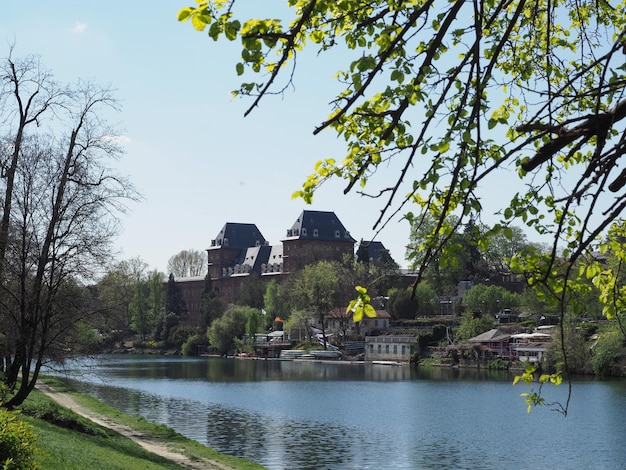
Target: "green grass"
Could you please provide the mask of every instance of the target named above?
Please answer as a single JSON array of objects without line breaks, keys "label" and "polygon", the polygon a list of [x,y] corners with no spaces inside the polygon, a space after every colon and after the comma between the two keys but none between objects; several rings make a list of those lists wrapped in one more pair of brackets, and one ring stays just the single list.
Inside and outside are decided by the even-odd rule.
[{"label": "green grass", "polygon": [[97,469],[106,470],[139,468],[146,469],[181,469],[182,467],[154,454],[149,453],[129,439],[115,433],[103,433],[98,436],[93,436],[60,427],[36,418],[22,417],[35,428],[38,435],[36,459],[38,468],[45,469],[61,469],[72,470]]},{"label": "green grass", "polygon": [[[36,445],[39,450],[36,456],[38,469],[66,469],[70,470],[99,469],[105,470],[138,468],[145,469],[179,469],[183,467],[157,455],[148,452],[131,440],[115,432],[100,426],[60,406],[49,397],[37,391],[33,391],[23,405],[23,419],[33,426],[39,436]],[[188,439],[165,426],[149,422],[142,417],[125,415],[118,410],[106,405],[92,397],[70,391],[65,384],[55,379],[46,377],[42,380],[59,391],[70,392],[81,405],[120,424],[127,426],[142,434],[159,440],[169,448],[181,453],[196,461],[207,459],[217,461],[237,470],[257,470],[265,468],[260,465],[241,458],[221,454],[195,441]]]}]

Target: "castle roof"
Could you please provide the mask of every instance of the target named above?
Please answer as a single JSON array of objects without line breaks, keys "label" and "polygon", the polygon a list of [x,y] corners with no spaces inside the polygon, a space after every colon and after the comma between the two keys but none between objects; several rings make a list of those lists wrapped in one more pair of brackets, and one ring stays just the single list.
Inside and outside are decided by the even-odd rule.
[{"label": "castle roof", "polygon": [[304,210],[299,216],[290,229],[287,230],[287,237],[283,240],[308,239],[335,241],[344,241],[354,243],[356,241],[345,228],[334,212]]},{"label": "castle roof", "polygon": [[215,239],[211,241],[211,248],[223,246],[228,248],[241,249],[258,246],[266,245],[266,240],[258,229],[255,224],[245,223],[234,223],[228,222],[223,227]]}]

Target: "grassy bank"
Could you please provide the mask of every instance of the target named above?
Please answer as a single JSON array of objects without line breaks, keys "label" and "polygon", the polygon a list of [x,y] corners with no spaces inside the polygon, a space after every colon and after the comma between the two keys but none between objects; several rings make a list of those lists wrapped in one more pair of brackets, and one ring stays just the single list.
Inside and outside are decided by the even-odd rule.
[{"label": "grassy bank", "polygon": [[[113,430],[99,425],[57,404],[53,399],[38,391],[34,391],[22,406],[22,419],[34,427],[38,435],[36,460],[38,469],[101,469],[105,470],[137,468],[146,469],[175,469],[188,468],[161,456],[148,451],[132,440]],[[140,417],[126,415],[114,408],[110,407],[91,397],[68,390],[64,384],[56,380],[48,378],[44,380],[56,390],[71,393],[73,399],[82,407],[112,423],[132,429],[133,433],[148,439],[156,444],[186,455],[193,462],[198,462],[200,468],[210,468],[256,470],[264,468],[247,460],[221,454],[195,441],[186,438],[167,427],[149,422]],[[201,462],[209,462],[205,467]]]}]

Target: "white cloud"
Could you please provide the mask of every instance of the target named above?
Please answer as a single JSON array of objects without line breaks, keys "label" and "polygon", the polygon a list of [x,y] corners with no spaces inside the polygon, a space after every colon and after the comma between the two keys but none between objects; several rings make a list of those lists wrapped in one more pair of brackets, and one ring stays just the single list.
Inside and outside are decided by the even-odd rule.
[{"label": "white cloud", "polygon": [[71,32],[76,34],[80,34],[84,33],[87,28],[87,24],[77,21],[71,29]]},{"label": "white cloud", "polygon": [[102,140],[109,142],[111,142],[124,146],[130,144],[132,141],[130,137],[122,135],[107,135],[102,137]]}]

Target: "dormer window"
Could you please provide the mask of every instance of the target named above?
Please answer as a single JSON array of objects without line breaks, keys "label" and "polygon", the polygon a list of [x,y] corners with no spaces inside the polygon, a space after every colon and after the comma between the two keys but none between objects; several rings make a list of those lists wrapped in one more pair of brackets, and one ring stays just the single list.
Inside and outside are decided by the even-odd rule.
[{"label": "dormer window", "polygon": [[314,229],[313,234],[314,237],[318,237],[319,234],[318,229]]},{"label": "dormer window", "polygon": [[335,232],[335,238],[340,238],[340,232],[341,231],[337,230]]},{"label": "dormer window", "polygon": [[307,230],[306,228],[302,228],[301,231],[302,236],[306,236],[307,234]]}]

